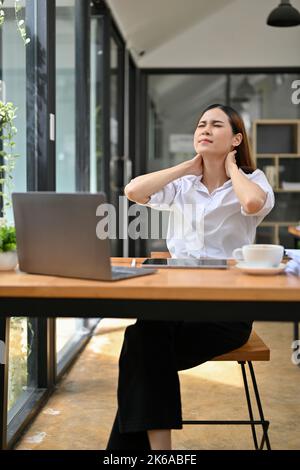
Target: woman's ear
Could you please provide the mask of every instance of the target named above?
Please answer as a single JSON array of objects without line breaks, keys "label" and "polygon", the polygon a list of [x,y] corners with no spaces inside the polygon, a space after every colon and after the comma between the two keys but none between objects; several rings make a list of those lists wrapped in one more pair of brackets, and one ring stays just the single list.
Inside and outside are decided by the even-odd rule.
[{"label": "woman's ear", "polygon": [[243,137],[241,133],[236,133],[238,134],[235,134],[233,138],[232,145],[234,147],[236,147],[240,145],[243,139]]}]

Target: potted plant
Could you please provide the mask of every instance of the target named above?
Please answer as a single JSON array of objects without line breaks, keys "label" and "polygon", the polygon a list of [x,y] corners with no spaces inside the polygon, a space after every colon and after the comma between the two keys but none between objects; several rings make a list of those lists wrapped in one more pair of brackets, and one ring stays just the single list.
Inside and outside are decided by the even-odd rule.
[{"label": "potted plant", "polygon": [[15,227],[6,226],[5,224],[0,227],[0,271],[6,270],[10,270],[15,268],[17,264],[16,241]]},{"label": "potted plant", "polygon": [[5,103],[0,100],[0,187],[0,211],[1,215],[0,220],[0,270],[7,270],[14,269],[17,264],[16,239],[15,228],[7,223],[6,216],[6,211],[11,205],[12,175],[13,170],[15,166],[16,159],[18,155],[14,153],[15,142],[13,140],[17,130],[14,125],[14,121],[16,117],[16,107],[10,102]]}]

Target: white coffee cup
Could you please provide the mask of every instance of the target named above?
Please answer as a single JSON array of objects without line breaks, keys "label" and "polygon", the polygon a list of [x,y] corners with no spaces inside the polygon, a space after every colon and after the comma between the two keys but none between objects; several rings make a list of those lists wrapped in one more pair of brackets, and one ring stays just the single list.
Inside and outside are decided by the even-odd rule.
[{"label": "white coffee cup", "polygon": [[250,245],[245,245],[241,248],[235,249],[232,254],[235,259],[239,261],[244,261],[247,265],[251,266],[264,267],[276,267],[281,263],[284,252],[284,247],[280,245],[264,244],[248,244]]}]

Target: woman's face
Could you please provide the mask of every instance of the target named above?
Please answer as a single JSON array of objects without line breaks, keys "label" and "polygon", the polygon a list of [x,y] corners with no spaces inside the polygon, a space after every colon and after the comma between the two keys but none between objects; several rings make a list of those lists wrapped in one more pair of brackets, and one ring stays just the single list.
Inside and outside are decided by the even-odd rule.
[{"label": "woman's face", "polygon": [[234,134],[231,127],[228,116],[219,108],[214,108],[205,112],[200,119],[194,134],[194,147],[197,154],[201,154],[202,156],[217,155],[225,157],[235,146],[239,145],[242,139],[242,134]]}]

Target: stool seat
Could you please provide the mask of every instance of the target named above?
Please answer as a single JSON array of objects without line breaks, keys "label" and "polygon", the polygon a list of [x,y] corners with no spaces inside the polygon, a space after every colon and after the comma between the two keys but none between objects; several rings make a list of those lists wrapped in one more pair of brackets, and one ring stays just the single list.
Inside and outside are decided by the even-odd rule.
[{"label": "stool seat", "polygon": [[213,361],[268,361],[270,360],[270,350],[268,347],[258,335],[255,331],[252,331],[250,336],[247,342],[241,347],[234,350],[211,359]]}]

